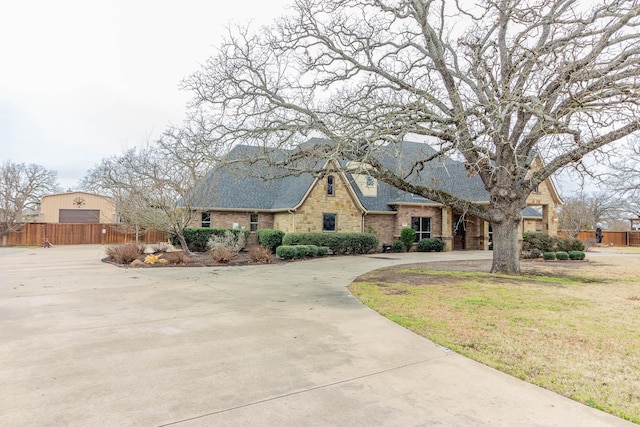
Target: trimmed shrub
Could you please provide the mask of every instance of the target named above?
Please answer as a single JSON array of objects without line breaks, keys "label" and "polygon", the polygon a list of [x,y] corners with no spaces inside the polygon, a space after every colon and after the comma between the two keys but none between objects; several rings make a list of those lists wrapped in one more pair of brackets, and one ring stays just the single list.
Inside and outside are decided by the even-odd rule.
[{"label": "trimmed shrub", "polygon": [[394,241],[391,247],[391,252],[394,253],[401,253],[405,251],[405,247],[403,242],[401,240],[398,240]]},{"label": "trimmed shrub", "polygon": [[528,252],[535,253],[537,249],[540,253],[548,252],[555,252],[560,251],[564,252],[575,251],[584,251],[585,247],[584,243],[578,239],[572,239],[553,237],[538,232],[536,233],[525,233],[523,236],[522,252],[524,254]]},{"label": "trimmed shrub", "polygon": [[325,246],[330,247],[327,242],[336,237],[334,236],[340,233],[306,233],[299,232],[295,233],[289,233],[284,235],[282,241],[282,245],[289,246],[299,245],[304,244],[312,244],[318,246]]},{"label": "trimmed shrub", "polygon": [[569,259],[569,255],[567,252],[563,251],[559,251],[557,252],[556,253],[556,258],[559,260],[567,260]]},{"label": "trimmed shrub", "polygon": [[278,246],[282,245],[282,240],[285,233],[279,230],[271,229],[259,229],[256,233],[259,244],[264,247],[269,249],[273,252],[275,252]]},{"label": "trimmed shrub", "polygon": [[544,260],[555,260],[556,258],[556,253],[554,252],[545,252],[542,254]]},{"label": "trimmed shrub", "polygon": [[318,249],[317,256],[324,256],[328,255],[329,249],[329,248],[325,246],[321,246],[316,248]]},{"label": "trimmed shrub", "polygon": [[568,251],[569,259],[574,260],[584,260],[586,255],[585,256],[585,252],[576,250],[572,251]]},{"label": "trimmed shrub", "polygon": [[317,255],[318,251],[318,246],[314,245],[298,245],[296,246],[298,253],[298,257],[314,257]]},{"label": "trimmed shrub", "polygon": [[281,258],[286,259],[294,259],[298,257],[298,251],[296,246],[286,245],[280,245],[276,250],[276,255]]},{"label": "trimmed shrub", "polygon": [[230,262],[237,254],[237,252],[234,252],[230,247],[221,246],[209,251],[212,257],[215,262],[223,263],[225,264]]},{"label": "trimmed shrub", "polygon": [[560,251],[570,252],[573,251],[584,251],[585,247],[584,243],[578,239],[557,238],[557,250]]},{"label": "trimmed shrub", "polygon": [[[206,245],[210,238],[213,234],[215,229],[211,228],[187,228],[183,230],[183,234],[189,250],[196,252],[206,252],[207,250]],[[172,244],[177,246],[180,245],[179,241],[176,236],[171,236],[170,240]]]},{"label": "trimmed shrub", "polygon": [[535,259],[539,258],[543,256],[543,252],[540,250],[536,248],[532,248],[528,250],[523,249],[521,253],[521,257],[525,259]]},{"label": "trimmed shrub", "polygon": [[282,244],[287,246],[300,245],[305,245],[326,246],[335,254],[364,254],[369,253],[377,248],[379,241],[376,237],[368,233],[290,233],[283,236]]},{"label": "trimmed shrub", "polygon": [[556,246],[555,242],[553,238],[547,235],[542,233],[537,232],[535,233],[524,233],[523,235],[522,252],[538,252],[541,254],[544,252],[553,252],[556,250]]},{"label": "trimmed shrub", "polygon": [[442,252],[445,246],[444,241],[434,238],[426,238],[419,241],[416,248],[418,252],[432,252],[430,251],[438,252]]},{"label": "trimmed shrub", "polygon": [[272,254],[271,250],[263,246],[254,246],[249,249],[249,256],[254,262],[263,263],[271,263],[272,259]]},{"label": "trimmed shrub", "polygon": [[122,244],[108,245],[105,250],[108,259],[121,264],[128,264],[137,259],[144,253],[144,245],[135,243],[126,243]]},{"label": "trimmed shrub", "polygon": [[405,247],[406,252],[409,252],[415,240],[416,232],[414,229],[406,227],[401,230],[400,239],[403,243]]}]

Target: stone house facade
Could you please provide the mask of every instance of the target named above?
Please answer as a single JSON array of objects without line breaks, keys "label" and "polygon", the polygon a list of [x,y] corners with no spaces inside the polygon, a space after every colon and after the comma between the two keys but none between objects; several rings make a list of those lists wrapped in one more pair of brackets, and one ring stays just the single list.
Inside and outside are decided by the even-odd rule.
[{"label": "stone house facade", "polygon": [[[491,227],[487,222],[468,214],[459,213],[439,203],[403,192],[373,178],[360,168],[348,163],[328,162],[323,166],[327,173],[316,177],[309,175],[272,177],[279,174],[264,170],[264,178],[257,170],[233,171],[223,165],[214,170],[200,183],[199,191],[207,195],[197,204],[202,206],[201,221],[198,226],[225,228],[244,228],[254,232],[259,229],[272,228],[286,232],[369,232],[377,236],[382,244],[389,244],[398,239],[403,228],[410,227],[417,231],[416,241],[428,237],[442,239],[445,243],[445,250],[490,249]],[[548,179],[528,199],[529,205],[541,207],[537,209],[528,208],[523,212],[522,231],[541,231],[551,235],[557,235],[557,207],[561,202],[553,182]],[[486,192],[478,181],[469,179],[467,171],[455,164],[450,164],[447,174],[458,173],[456,184],[470,192],[478,199],[477,203],[487,203]],[[405,149],[411,154],[412,150],[421,149],[426,144],[406,143]],[[248,146],[237,150],[251,150]]]}]

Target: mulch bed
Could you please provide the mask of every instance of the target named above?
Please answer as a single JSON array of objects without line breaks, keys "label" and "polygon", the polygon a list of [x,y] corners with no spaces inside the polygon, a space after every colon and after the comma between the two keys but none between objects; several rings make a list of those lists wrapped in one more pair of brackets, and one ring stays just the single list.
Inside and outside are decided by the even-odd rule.
[{"label": "mulch bed", "polygon": [[[146,264],[144,261],[147,254],[141,256],[137,259],[144,263],[140,268],[155,268],[178,267],[205,267],[228,266],[258,265],[265,264],[277,264],[291,262],[290,260],[284,260],[274,255],[271,256],[270,262],[259,262],[253,261],[247,252],[240,252],[228,263],[220,263],[213,260],[212,256],[208,253],[200,253],[194,252],[186,263],[175,264],[165,263]],[[105,258],[101,261],[107,263],[120,267],[131,267],[131,265],[118,263],[109,258]]]}]

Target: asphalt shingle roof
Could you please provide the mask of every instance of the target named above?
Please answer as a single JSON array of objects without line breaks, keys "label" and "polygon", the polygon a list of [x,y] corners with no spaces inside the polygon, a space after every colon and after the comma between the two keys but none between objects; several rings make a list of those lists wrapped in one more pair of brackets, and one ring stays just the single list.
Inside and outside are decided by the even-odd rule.
[{"label": "asphalt shingle roof", "polygon": [[[213,169],[196,188],[196,194],[200,194],[200,198],[195,205],[213,209],[284,210],[292,208],[299,204],[313,182],[315,177],[308,173],[294,176],[288,175],[285,169],[272,166],[264,162],[257,161],[252,163],[224,163]],[[469,176],[463,163],[448,158],[443,160],[434,160],[426,164],[423,170],[408,177],[413,183],[424,186],[434,186],[462,198],[476,202],[488,201],[488,194],[478,176]],[[379,147],[375,157],[388,168],[404,176],[408,174],[415,161],[432,156],[436,151],[426,143],[405,142]],[[386,183],[378,181],[376,197],[365,196],[354,182],[353,175],[347,172],[346,176],[359,200],[367,211],[394,211],[393,206],[399,203],[426,203],[431,204],[435,202],[397,189]],[[243,159],[255,159],[264,153],[260,147],[237,146],[228,155],[228,160]],[[326,140],[315,138],[306,142],[305,145],[320,144],[331,144]],[[281,154],[291,153],[283,151]]]},{"label": "asphalt shingle roof", "polygon": [[199,199],[193,204],[205,208],[226,209],[275,210],[292,208],[300,202],[313,181],[313,177],[309,173],[298,176],[287,176],[284,169],[270,166],[263,162],[247,163],[243,162],[233,163],[239,159],[256,159],[262,152],[260,148],[245,146],[236,146],[227,157],[228,163],[219,165],[209,172],[196,188],[195,193],[200,195]]}]

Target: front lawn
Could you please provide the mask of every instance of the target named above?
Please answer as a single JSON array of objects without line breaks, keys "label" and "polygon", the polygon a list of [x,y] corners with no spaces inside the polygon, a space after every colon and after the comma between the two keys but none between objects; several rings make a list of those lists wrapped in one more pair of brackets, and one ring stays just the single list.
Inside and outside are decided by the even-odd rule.
[{"label": "front lawn", "polygon": [[640,423],[640,277],[637,271],[639,258],[604,259],[586,262],[523,262],[524,276],[515,278],[488,274],[488,265],[483,263],[409,265],[378,270],[357,278],[350,287],[352,293],[364,303],[397,323],[449,349],[514,376],[636,423]]}]

